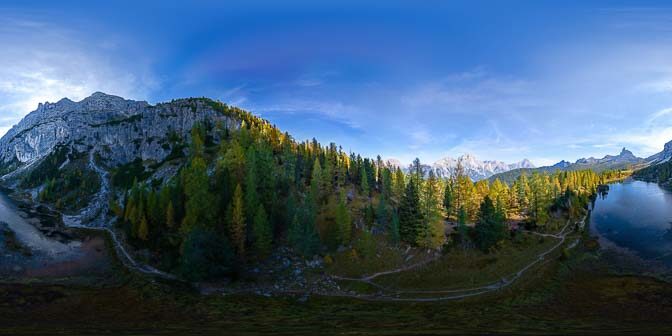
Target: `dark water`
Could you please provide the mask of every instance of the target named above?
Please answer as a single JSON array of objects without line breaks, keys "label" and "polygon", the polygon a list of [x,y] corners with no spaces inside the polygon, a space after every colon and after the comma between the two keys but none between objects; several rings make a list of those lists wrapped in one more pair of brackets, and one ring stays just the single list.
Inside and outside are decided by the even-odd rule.
[{"label": "dark water", "polygon": [[672,192],[665,190],[656,184],[632,180],[627,180],[623,182],[611,184],[607,195],[599,196],[591,215],[591,226],[608,243],[632,251],[644,259],[661,261],[672,267]]}]

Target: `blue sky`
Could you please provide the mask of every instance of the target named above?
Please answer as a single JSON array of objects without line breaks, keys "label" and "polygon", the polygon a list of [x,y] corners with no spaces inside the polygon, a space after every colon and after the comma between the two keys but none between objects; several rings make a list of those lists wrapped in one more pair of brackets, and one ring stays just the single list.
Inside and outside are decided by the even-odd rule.
[{"label": "blue sky", "polygon": [[469,152],[482,159],[496,159],[510,162],[528,158],[538,165],[584,157],[618,153],[625,146],[641,157],[653,154],[672,138],[672,6],[664,2],[630,1],[508,1],[420,1],[354,2],[202,1],[178,2],[162,1],[3,1],[0,8],[0,135],[43,101],[55,101],[65,96],[78,101],[97,90],[154,103],[180,97],[209,96],[247,109],[266,118],[301,139],[315,137],[323,143],[336,142],[347,150],[409,161],[418,155],[424,163]]}]

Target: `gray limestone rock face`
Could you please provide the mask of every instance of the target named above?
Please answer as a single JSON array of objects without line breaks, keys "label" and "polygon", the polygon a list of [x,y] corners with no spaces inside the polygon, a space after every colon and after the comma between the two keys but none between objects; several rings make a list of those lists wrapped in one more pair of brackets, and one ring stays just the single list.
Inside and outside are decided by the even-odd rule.
[{"label": "gray limestone rock face", "polygon": [[238,126],[233,120],[219,111],[215,111],[206,99],[184,99],[153,105],[143,101],[126,100],[119,97],[98,92],[78,103],[65,98],[56,103],[47,103],[41,104],[8,132],[0,141],[0,166],[18,162],[20,166],[27,166],[49,155],[59,146],[69,146],[79,152],[86,152],[96,149],[109,168],[125,164],[137,159],[160,162],[166,158],[172,151],[170,136],[188,141],[192,127],[197,123],[204,122],[213,125],[221,123],[229,127]]}]

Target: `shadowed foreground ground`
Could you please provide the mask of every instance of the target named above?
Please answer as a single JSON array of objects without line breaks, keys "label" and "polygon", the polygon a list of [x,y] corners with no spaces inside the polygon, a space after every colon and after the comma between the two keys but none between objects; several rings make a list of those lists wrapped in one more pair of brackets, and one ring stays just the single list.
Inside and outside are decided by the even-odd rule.
[{"label": "shadowed foreground ground", "polygon": [[515,287],[493,295],[461,301],[433,303],[408,303],[376,302],[311,296],[306,300],[300,297],[218,296],[202,296],[185,286],[150,281],[134,275],[121,275],[117,284],[104,286],[85,285],[21,284],[0,284],[0,334],[183,334],[187,333],[238,334],[276,333],[281,334],[428,334],[501,333],[608,334],[619,332],[654,334],[669,334],[672,330],[672,287],[666,282],[647,277],[615,274],[601,258],[586,254],[555,263],[548,263]]}]

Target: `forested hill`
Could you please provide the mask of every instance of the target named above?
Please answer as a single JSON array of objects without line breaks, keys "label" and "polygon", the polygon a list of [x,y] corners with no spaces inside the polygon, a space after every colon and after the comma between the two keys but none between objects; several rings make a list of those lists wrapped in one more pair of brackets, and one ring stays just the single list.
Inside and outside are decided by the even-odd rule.
[{"label": "forested hill", "polygon": [[607,171],[620,170],[635,170],[647,165],[647,160],[637,157],[624,147],[618,155],[607,155],[600,159],[591,157],[589,158],[582,158],[573,163],[568,162],[563,160],[551,166],[547,166],[535,168],[528,168],[516,169],[494,175],[489,178],[491,182],[498,179],[507,183],[511,183],[519,177],[523,173],[529,175],[534,172],[544,173],[548,174],[558,171],[566,171],[591,170],[599,173]]},{"label": "forested hill", "polygon": [[382,249],[408,245],[429,249],[439,249],[456,244],[486,252],[497,247],[499,242],[510,237],[507,221],[543,228],[560,222],[551,218],[560,211],[579,212],[605,177],[588,170],[522,177],[510,185],[482,180],[475,183],[460,171],[446,178],[423,174],[420,161],[416,160],[408,172],[383,163],[382,158],[371,159],[344,152],[337,144],[322,145],[315,140],[299,142],[267,121],[240,109],[205,98],[180,99],[154,106],[102,94],[96,94],[80,102],[65,100],[41,106],[0,140],[1,166],[4,182],[63,212],[68,222],[81,225],[110,227],[136,250],[132,253],[145,262],[188,279],[197,280],[236,274],[240,268],[263,261],[279,249],[289,247],[293,253],[310,258],[319,255],[326,257],[338,250],[348,250],[347,259],[368,260]]}]

